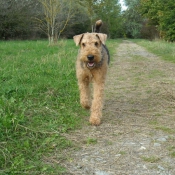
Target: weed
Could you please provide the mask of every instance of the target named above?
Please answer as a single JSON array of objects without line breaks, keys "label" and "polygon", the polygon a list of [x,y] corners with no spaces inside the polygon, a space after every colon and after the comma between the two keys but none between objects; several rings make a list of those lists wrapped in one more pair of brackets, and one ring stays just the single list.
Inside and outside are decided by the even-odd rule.
[{"label": "weed", "polygon": [[171,157],[175,158],[175,151],[174,151],[170,153],[170,155]]},{"label": "weed", "polygon": [[153,70],[148,74],[148,78],[152,78],[161,77],[165,77],[165,74],[161,71],[157,70]]},{"label": "weed", "polygon": [[170,134],[175,133],[173,132],[175,131],[170,128],[163,126],[156,126],[155,129],[164,131],[165,132]]},{"label": "weed", "polygon": [[157,113],[154,115],[159,117],[163,115],[160,113]]},{"label": "weed", "polygon": [[97,144],[97,139],[92,138],[88,138],[87,137],[86,144],[90,145],[91,144]]},{"label": "weed", "polygon": [[172,146],[168,147],[168,150],[171,151],[175,150],[175,146]]},{"label": "weed", "polygon": [[158,157],[153,156],[149,157],[143,156],[141,157],[143,161],[144,160],[146,162],[155,163],[159,161],[161,159]]},{"label": "weed", "polygon": [[168,147],[169,152],[170,151],[169,155],[174,158],[175,158],[175,146],[172,146]]},{"label": "weed", "polygon": [[158,123],[157,119],[155,119],[148,122],[150,123],[148,124],[153,125],[158,125]]},{"label": "weed", "polygon": [[119,154],[124,155],[127,153],[124,151],[120,151]]},{"label": "weed", "polygon": [[113,145],[113,142],[112,141],[108,141],[107,140],[106,145]]}]

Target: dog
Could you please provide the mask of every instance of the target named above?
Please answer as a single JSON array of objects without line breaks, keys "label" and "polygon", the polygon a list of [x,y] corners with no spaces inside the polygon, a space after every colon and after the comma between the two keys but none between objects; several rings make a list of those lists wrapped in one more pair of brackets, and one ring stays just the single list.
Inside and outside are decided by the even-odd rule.
[{"label": "dog", "polygon": [[[98,126],[96,125],[100,125],[102,116],[103,100],[105,82],[108,66],[110,59],[109,51],[108,50],[105,44],[105,43],[107,39],[107,35],[99,32],[102,25],[102,20],[97,20],[99,21],[96,21],[94,33],[85,33],[77,35],[76,34],[73,38],[76,45],[76,46],[80,46],[78,53],[76,64],[76,75],[78,80],[78,84],[80,93],[80,102],[83,108],[88,109],[90,109],[91,112],[89,122],[93,125]],[[92,81],[93,87],[93,99],[91,104],[91,101],[90,84]]]}]

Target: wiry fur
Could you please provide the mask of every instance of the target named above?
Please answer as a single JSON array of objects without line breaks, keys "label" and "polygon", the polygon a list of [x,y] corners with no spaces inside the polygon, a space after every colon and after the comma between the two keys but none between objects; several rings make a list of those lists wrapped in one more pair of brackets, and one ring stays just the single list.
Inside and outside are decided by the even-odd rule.
[{"label": "wiry fur", "polygon": [[[85,33],[78,35],[74,36],[74,40],[76,44],[80,46],[80,48],[77,59],[76,66],[76,74],[77,76],[80,93],[80,102],[82,106],[83,107],[91,110],[90,120],[89,120],[92,125],[99,125],[101,122],[102,113],[103,101],[103,95],[105,83],[105,80],[108,66],[109,58],[109,53],[105,45],[105,42],[107,38],[107,34],[97,33]],[[90,92],[90,82],[93,82],[93,98],[92,103],[91,105]],[[99,21],[97,21],[95,25],[99,27]],[[92,57],[93,55],[93,60],[89,60],[88,56],[89,57]],[[100,19],[101,22],[100,27],[102,23]],[[96,31],[100,29],[98,27],[98,29]]]}]

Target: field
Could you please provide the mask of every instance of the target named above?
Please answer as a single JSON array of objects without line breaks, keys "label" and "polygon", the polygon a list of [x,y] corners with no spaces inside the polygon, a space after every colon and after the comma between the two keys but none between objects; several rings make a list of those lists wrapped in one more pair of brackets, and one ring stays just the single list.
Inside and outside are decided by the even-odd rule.
[{"label": "field", "polygon": [[[57,174],[64,172],[64,168],[60,166],[59,161],[66,159],[61,152],[67,148],[74,147],[74,144],[69,140],[62,136],[62,134],[79,128],[83,125],[84,117],[88,115],[87,111],[83,110],[79,104],[79,96],[76,78],[75,75],[75,62],[78,48],[74,44],[73,40],[61,40],[56,46],[48,47],[47,41],[18,41],[0,42],[0,126],[0,174],[4,175],[29,174]],[[111,53],[115,53],[115,49],[118,43],[111,39],[108,43]],[[48,160],[52,160],[52,164],[48,164]]]},{"label": "field", "polygon": [[[93,130],[88,123],[88,112],[82,109],[79,103],[79,96],[77,83],[75,75],[75,62],[78,48],[74,44],[73,40],[62,40],[56,46],[48,47],[48,41],[16,41],[0,42],[0,174],[5,175],[30,174],[28,175],[43,174],[52,175],[63,174],[67,171],[61,163],[71,158],[65,156],[64,152],[69,149],[74,150],[80,149],[78,144],[71,139],[72,132],[79,130],[84,126]],[[175,48],[174,44],[157,41],[153,42],[142,40],[134,40],[134,42],[145,47],[151,52],[159,56],[163,59],[171,62],[175,62]],[[119,64],[112,61],[110,66],[114,68],[111,76],[117,72],[117,78],[112,76],[113,80],[116,80],[116,85],[110,85],[105,110],[108,106],[107,110],[109,117],[114,115],[113,110],[108,104],[109,100],[123,99],[122,95],[127,91],[128,95],[132,89],[123,88],[120,94],[115,92],[118,83],[127,82],[129,75],[125,75],[127,70],[121,68],[121,72],[119,72],[120,66],[117,71],[114,67]],[[156,123],[164,113],[158,112],[154,108],[156,118],[148,122],[152,122],[151,125],[157,127],[157,130],[164,129],[170,129],[169,133],[174,132],[173,126],[169,128]],[[116,55],[116,51],[122,40],[109,40],[107,44],[113,60]],[[151,72],[144,72],[143,77],[153,81],[154,78],[166,76],[158,69]],[[132,66],[133,78],[132,87],[138,86],[141,81],[140,74]],[[87,145],[98,145],[98,139],[93,137],[85,136],[89,130],[83,136],[86,138],[82,142]],[[127,59],[134,64],[144,65],[145,58],[138,56],[131,61],[129,57],[125,60],[127,65]],[[103,129],[104,125],[102,123],[102,135],[108,138],[108,133]],[[133,95],[138,95],[138,100],[142,91],[138,92],[133,90]],[[150,94],[154,91],[151,87],[144,92]],[[171,153],[174,154],[174,146],[171,139]],[[174,112],[174,107],[168,107],[170,113]],[[136,109],[134,108],[129,112],[135,115]],[[126,151],[121,149],[121,154],[125,155]],[[114,124],[118,125],[121,121],[116,120]],[[123,53],[127,48],[120,47]],[[173,94],[170,93],[173,106]],[[136,101],[132,100],[131,106]],[[174,85],[173,79],[170,85]],[[143,80],[143,88],[146,87]],[[174,122],[173,114],[166,114],[172,116]],[[110,140],[109,145],[114,144]],[[139,66],[136,68],[139,70]]]}]

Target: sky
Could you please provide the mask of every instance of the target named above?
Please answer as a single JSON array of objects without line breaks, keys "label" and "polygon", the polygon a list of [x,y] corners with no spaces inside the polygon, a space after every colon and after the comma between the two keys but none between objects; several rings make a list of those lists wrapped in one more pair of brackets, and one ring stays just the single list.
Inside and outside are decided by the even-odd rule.
[{"label": "sky", "polygon": [[120,4],[121,4],[122,10],[126,10],[127,8],[124,3],[124,0],[119,0]]}]

